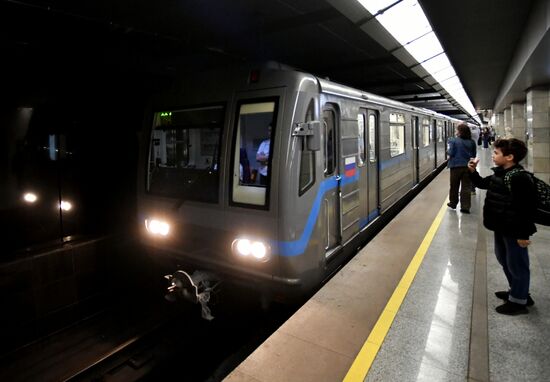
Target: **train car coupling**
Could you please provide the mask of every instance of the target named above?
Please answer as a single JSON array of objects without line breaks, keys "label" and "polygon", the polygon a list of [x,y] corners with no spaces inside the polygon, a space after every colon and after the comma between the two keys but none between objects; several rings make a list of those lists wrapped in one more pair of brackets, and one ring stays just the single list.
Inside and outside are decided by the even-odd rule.
[{"label": "train car coupling", "polygon": [[169,281],[168,292],[165,297],[168,301],[175,302],[179,297],[196,304],[201,304],[201,317],[209,321],[214,318],[208,305],[212,294],[216,292],[221,282],[218,277],[211,273],[198,270],[190,274],[182,270],[178,270],[174,274],[164,276]]}]

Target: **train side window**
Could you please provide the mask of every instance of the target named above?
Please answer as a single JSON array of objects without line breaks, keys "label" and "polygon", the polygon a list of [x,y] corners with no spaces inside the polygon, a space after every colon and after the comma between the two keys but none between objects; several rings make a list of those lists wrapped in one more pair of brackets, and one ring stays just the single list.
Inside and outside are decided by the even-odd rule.
[{"label": "train side window", "polygon": [[430,133],[430,126],[429,119],[425,118],[422,120],[423,130],[423,147],[425,147],[429,146],[431,140]]},{"label": "train side window", "polygon": [[300,169],[299,182],[299,196],[303,195],[315,182],[315,152],[307,149],[306,139],[303,139],[301,143]]},{"label": "train side window", "polygon": [[[307,143],[306,139],[301,139],[300,169],[299,178],[299,196],[303,195],[315,182],[315,152],[307,149]],[[314,107],[315,105],[313,99],[309,103],[306,113],[305,120],[307,122],[314,120]]]},{"label": "train side window", "polygon": [[327,177],[333,174],[335,169],[335,158],[336,154],[335,139],[335,118],[333,110],[325,110],[323,113],[323,124],[325,141],[324,166],[324,172]]},{"label": "train side window", "polygon": [[390,113],[390,156],[393,157],[405,153],[405,119],[403,114],[394,113]]},{"label": "train side window", "polygon": [[372,162],[376,162],[377,158],[376,157],[376,116],[373,114],[369,114],[368,122],[369,134],[368,144],[369,154],[369,160],[372,164]]},{"label": "train side window", "polygon": [[238,106],[237,127],[235,131],[233,150],[231,200],[235,203],[266,207],[268,198],[271,176],[271,165],[273,154],[273,139],[275,132],[275,119],[277,104],[275,100],[260,100],[242,103]]},{"label": "train side window", "polygon": [[442,121],[437,121],[437,136],[438,142],[443,142],[443,126]]},{"label": "train side window", "polygon": [[365,142],[366,137],[365,130],[365,115],[361,113],[357,115],[358,129],[358,159],[357,163],[359,167],[363,167],[366,159]]}]

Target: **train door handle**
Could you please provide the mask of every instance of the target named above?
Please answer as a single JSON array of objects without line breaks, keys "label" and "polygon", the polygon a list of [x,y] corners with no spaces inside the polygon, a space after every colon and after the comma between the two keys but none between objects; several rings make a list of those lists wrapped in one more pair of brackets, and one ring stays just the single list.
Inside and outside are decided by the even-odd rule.
[{"label": "train door handle", "polygon": [[339,175],[336,175],[335,178],[338,182],[339,181],[343,178]]}]

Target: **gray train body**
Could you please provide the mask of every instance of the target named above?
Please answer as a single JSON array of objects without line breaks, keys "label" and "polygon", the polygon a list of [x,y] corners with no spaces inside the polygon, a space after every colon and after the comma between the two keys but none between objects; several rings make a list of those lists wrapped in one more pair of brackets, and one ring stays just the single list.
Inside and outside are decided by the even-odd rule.
[{"label": "gray train body", "polygon": [[[459,121],[439,114],[334,83],[306,73],[276,66],[228,72],[183,80],[181,90],[158,98],[154,101],[147,131],[142,139],[138,199],[138,213],[143,232],[143,242],[155,256],[193,270],[204,270],[215,273],[222,279],[241,283],[279,299],[290,299],[308,294],[320,284],[335,263],[350,250],[355,250],[373,222],[446,162],[446,141]],[[260,152],[267,139],[270,146],[267,165]]]}]

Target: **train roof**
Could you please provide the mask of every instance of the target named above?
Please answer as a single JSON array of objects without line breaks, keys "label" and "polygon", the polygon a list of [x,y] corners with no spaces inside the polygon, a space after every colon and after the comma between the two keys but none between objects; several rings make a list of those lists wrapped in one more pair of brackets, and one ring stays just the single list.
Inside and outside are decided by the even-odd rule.
[{"label": "train roof", "polygon": [[432,110],[417,107],[381,96],[344,85],[333,82],[332,81],[317,77],[322,92],[359,100],[368,101],[381,105],[388,106],[402,110],[416,112],[422,114],[426,114],[435,117],[461,122],[463,121],[436,112]]},{"label": "train roof", "polygon": [[[332,94],[348,98],[371,102],[381,105],[438,118],[460,122],[464,121],[441,114],[429,109],[421,108],[371,93],[353,88],[349,86],[337,83],[321,77],[307,71],[289,66],[276,61],[266,61],[262,62],[242,64],[230,66],[220,69],[206,70],[199,75],[195,73],[191,75],[185,74],[182,79],[182,86],[177,89],[172,89],[177,93],[185,92],[188,87],[201,90],[193,93],[201,93],[210,89],[216,89],[216,92],[228,94],[236,89],[246,88],[255,87],[248,81],[251,71],[294,74],[298,78],[306,76],[311,78],[317,80],[321,92]],[[266,78],[260,75],[260,80],[257,84],[258,87],[265,86],[265,82]]]}]

